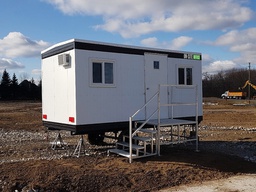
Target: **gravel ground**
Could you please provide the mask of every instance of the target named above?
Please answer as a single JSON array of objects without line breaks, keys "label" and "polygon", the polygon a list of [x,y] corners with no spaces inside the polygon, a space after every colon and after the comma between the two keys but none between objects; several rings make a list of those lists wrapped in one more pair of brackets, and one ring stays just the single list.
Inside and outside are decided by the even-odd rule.
[{"label": "gravel ground", "polygon": [[[34,132],[23,130],[18,131],[16,130],[11,130],[7,131],[3,129],[0,129],[0,164],[11,162],[16,162],[32,160],[47,160],[60,159],[74,156],[75,147],[80,139],[80,136],[71,136],[70,132],[66,131],[54,132],[50,131],[48,132],[44,131],[40,131]],[[92,155],[107,155],[107,149],[112,146],[112,147],[115,145],[100,146],[96,146],[90,145],[84,137],[85,151],[85,155],[89,156]],[[56,150],[53,150],[52,147],[55,139],[58,135],[60,133],[64,143],[64,145],[60,146],[58,144]]]},{"label": "gravel ground", "polygon": [[[245,141],[250,139],[249,137],[245,138],[242,139],[234,141],[203,141],[199,142],[199,148],[200,150],[211,151],[215,151],[226,154],[240,157],[248,161],[256,163],[256,142],[247,141]],[[233,127],[216,127],[204,126],[199,128],[199,132],[216,132],[214,133],[210,133],[209,137],[213,136],[216,137],[220,131],[232,131],[234,135],[235,134],[242,135],[244,134],[249,135],[256,135],[256,128]],[[211,134],[216,134],[215,136]],[[205,137],[207,136],[202,136]]]},{"label": "gravel ground", "polygon": [[160,192],[255,192],[256,186],[256,174],[249,174],[251,175],[234,176],[227,179],[223,179],[216,181],[211,181],[205,182],[199,185],[189,185],[176,187],[170,188],[166,190],[160,190]]},{"label": "gravel ground", "polygon": [[[1,137],[0,146],[0,163],[33,160],[37,160],[44,159],[48,160],[55,159],[60,159],[65,157],[69,157],[73,156],[74,150],[76,145],[80,138],[79,136],[71,136],[70,132],[64,131],[60,131],[61,135],[64,140],[65,144],[65,150],[59,150],[57,152],[51,149],[51,145],[53,140],[58,136],[58,132],[47,132],[43,131],[37,132],[32,132],[24,130],[19,131],[15,130],[7,131],[3,129],[0,129],[0,139]],[[256,163],[256,142],[240,141],[200,141],[199,144],[199,150],[206,151],[215,151],[221,153],[240,157],[248,161]],[[238,131],[242,135],[244,131],[248,134],[256,134],[256,128],[228,127],[216,127],[204,126],[199,128],[199,132],[211,131],[216,133],[221,130],[222,131]],[[114,146],[114,140],[107,140],[108,144],[109,143],[113,142],[113,145],[101,146],[94,146],[89,144],[85,137],[84,141],[86,146],[86,155],[106,155],[108,149]],[[28,145],[28,143],[33,143],[34,147],[31,149],[24,150]],[[8,153],[6,153],[6,148],[8,148]]]},{"label": "gravel ground", "polygon": [[[52,150],[51,143],[57,136],[59,132],[46,132],[41,122],[41,103],[20,102],[0,103],[0,192],[19,191],[92,191],[156,191],[173,187],[196,185],[209,181],[217,183],[232,176],[242,176],[246,179],[248,174],[256,174],[256,113],[255,106],[234,106],[229,103],[222,103],[228,101],[217,100],[223,104],[207,105],[204,106],[204,119],[199,130],[199,135],[200,139],[199,146],[200,153],[194,152],[195,147],[193,143],[189,143],[173,147],[169,146],[163,146],[160,157],[158,156],[136,160],[130,165],[127,159],[116,155],[107,156],[107,150],[113,146],[113,141],[106,139],[108,145],[100,146],[89,145],[84,135],[85,147],[85,155],[78,158],[73,156],[74,151],[81,136],[72,136],[69,132],[63,131],[60,132],[65,143],[64,147],[57,150]],[[239,191],[239,189],[230,188],[230,191]]]}]

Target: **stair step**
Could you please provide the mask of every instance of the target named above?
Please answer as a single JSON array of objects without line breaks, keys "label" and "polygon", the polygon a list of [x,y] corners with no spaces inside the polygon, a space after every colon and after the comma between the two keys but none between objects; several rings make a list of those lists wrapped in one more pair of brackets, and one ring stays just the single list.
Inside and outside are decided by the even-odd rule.
[{"label": "stair step", "polygon": [[[144,129],[146,128],[138,130],[141,132],[148,133],[156,134],[158,132],[156,130],[148,129]],[[137,128],[133,128],[134,132]]]},{"label": "stair step", "polygon": [[[110,149],[109,148],[108,153],[111,152],[125,157],[129,158],[130,157],[130,153],[126,151],[119,149]],[[132,154],[132,157],[138,157],[134,154]]]},{"label": "stair step", "polygon": [[[153,138],[151,137],[145,137],[135,136],[131,139],[139,141],[146,142],[152,141]],[[122,136],[128,138],[130,137],[127,135]]]},{"label": "stair step", "polygon": [[144,137],[134,136],[133,139],[136,140],[145,142],[152,141],[152,138],[150,137]]},{"label": "stair step", "polygon": [[[144,149],[144,146],[133,144],[132,143],[132,148],[137,150]],[[121,145],[122,146],[129,147],[129,143],[125,142],[117,142],[116,145]]]}]

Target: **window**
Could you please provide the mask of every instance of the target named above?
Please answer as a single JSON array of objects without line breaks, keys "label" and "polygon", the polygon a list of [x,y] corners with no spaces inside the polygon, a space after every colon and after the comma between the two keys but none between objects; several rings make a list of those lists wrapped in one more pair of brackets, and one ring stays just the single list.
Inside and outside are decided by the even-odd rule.
[{"label": "window", "polygon": [[178,84],[181,85],[192,85],[192,68],[178,68]]},{"label": "window", "polygon": [[105,84],[113,84],[113,63],[104,63],[104,67],[105,79]]},{"label": "window", "polygon": [[159,61],[154,61],[153,64],[153,68],[155,69],[159,69],[160,67]]},{"label": "window", "polygon": [[97,61],[93,61],[92,64],[92,84],[97,85],[113,85],[114,83],[114,64],[113,62]]},{"label": "window", "polygon": [[178,71],[178,84],[182,84],[180,85],[185,84],[184,78],[185,76],[184,72],[184,68],[179,68]]},{"label": "window", "polygon": [[186,68],[186,84],[188,85],[192,85],[192,68]]},{"label": "window", "polygon": [[94,62],[93,65],[93,83],[102,83],[102,63],[98,63]]}]

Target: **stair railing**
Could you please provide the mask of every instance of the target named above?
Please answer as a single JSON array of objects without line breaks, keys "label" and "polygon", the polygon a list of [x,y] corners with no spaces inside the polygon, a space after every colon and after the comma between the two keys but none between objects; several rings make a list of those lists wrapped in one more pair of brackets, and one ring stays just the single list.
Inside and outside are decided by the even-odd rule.
[{"label": "stair railing", "polygon": [[[158,90],[146,103],[131,116],[129,118],[129,161],[131,164],[132,160],[132,140],[136,133],[142,129],[157,112],[157,118],[158,122],[157,131],[157,141],[156,143],[157,147],[156,147],[158,155],[160,155],[160,138],[159,140],[160,134],[160,108],[163,107],[171,107],[172,109],[172,117],[171,117],[173,120],[173,107],[179,105],[194,105],[195,107],[195,112],[196,132],[196,138],[198,138],[198,86],[196,85],[160,85],[159,83]],[[160,99],[160,93],[161,87],[170,87],[191,88],[195,89],[195,100],[194,102],[184,103],[173,103],[172,101],[168,101],[170,102],[166,104],[161,104]],[[153,101],[157,96],[157,109],[147,118],[146,116],[146,120],[133,132],[133,118],[141,111]],[[196,150],[198,150],[198,139],[196,139]],[[171,95],[173,91],[171,89]]]},{"label": "stair railing", "polygon": [[144,125],[148,123],[148,121],[158,112],[159,114],[159,104],[156,110],[147,118],[146,119],[143,124],[141,124],[133,133],[133,118],[141,111],[146,108],[146,105],[147,107],[149,103],[151,103],[158,95],[158,99],[159,101],[160,87],[158,90],[146,103],[131,116],[129,118],[129,155],[130,153],[129,160],[130,164],[132,161],[132,139],[139,130],[144,127]]}]

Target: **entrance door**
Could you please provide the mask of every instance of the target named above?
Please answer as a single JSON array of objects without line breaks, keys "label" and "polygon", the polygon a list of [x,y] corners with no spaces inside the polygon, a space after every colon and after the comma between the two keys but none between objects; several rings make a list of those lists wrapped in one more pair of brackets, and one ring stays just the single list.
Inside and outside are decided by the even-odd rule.
[{"label": "entrance door", "polygon": [[[168,58],[167,55],[156,54],[152,53],[146,53],[144,54],[145,60],[145,104],[158,90],[159,83],[160,84],[167,84],[168,75],[167,72],[167,63]],[[157,97],[146,107],[145,115],[146,117],[147,118],[152,115],[152,114],[157,108],[158,104]],[[160,98],[160,102],[163,103],[167,103],[168,96],[167,95],[167,89],[168,88],[164,87],[161,89]],[[168,116],[168,107],[163,107],[165,108],[161,108],[161,118],[167,118]],[[154,115],[153,119],[157,119],[157,115],[158,114]]]}]

